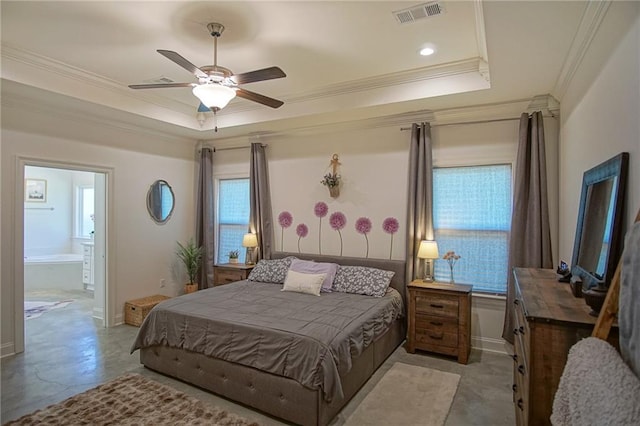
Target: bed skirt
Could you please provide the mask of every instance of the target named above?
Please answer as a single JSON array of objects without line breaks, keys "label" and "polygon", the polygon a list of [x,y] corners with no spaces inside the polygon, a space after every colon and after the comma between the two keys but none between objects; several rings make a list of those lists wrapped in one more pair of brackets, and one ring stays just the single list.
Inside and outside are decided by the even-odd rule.
[{"label": "bed skirt", "polygon": [[140,350],[140,361],[146,367],[264,412],[287,421],[306,426],[325,426],[330,422],[387,358],[402,342],[406,336],[405,318],[401,318],[372,344],[368,346],[358,358],[353,360],[352,369],[345,375],[340,377],[345,398],[334,400],[328,403],[324,400],[320,389],[314,390],[304,387],[294,380],[252,368],[193,352],[159,345],[149,347]]}]

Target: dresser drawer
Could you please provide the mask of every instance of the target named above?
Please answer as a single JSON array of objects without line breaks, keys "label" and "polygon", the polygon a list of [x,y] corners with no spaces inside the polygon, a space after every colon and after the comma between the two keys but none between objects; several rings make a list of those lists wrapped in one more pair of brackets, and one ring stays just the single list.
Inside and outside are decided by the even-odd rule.
[{"label": "dresser drawer", "polygon": [[420,314],[450,318],[458,318],[459,301],[458,297],[435,294],[427,296],[417,295],[415,299],[415,310],[417,314]]}]

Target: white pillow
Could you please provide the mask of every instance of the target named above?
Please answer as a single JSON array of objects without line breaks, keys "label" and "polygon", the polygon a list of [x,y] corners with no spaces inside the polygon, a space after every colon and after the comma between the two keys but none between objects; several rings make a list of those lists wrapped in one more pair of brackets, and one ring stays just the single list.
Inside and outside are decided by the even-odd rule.
[{"label": "white pillow", "polygon": [[318,274],[307,274],[289,270],[285,279],[283,287],[281,291],[289,291],[310,294],[320,296],[320,292],[323,282],[326,277],[326,273]]}]

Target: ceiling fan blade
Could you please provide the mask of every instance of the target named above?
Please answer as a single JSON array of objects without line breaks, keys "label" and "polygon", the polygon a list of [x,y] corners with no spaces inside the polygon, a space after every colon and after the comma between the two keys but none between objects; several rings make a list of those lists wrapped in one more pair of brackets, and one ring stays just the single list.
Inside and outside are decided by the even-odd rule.
[{"label": "ceiling fan blade", "polygon": [[272,98],[253,92],[243,89],[240,88],[236,89],[236,96],[259,103],[274,108],[278,108],[284,104],[282,101]]},{"label": "ceiling fan blade", "polygon": [[196,84],[192,83],[164,83],[162,84],[147,84],[129,85],[128,87],[132,89],[146,89],[165,88],[188,87],[194,86]]},{"label": "ceiling fan blade", "polygon": [[157,52],[164,56],[185,69],[193,74],[199,78],[207,78],[208,75],[179,54],[173,51],[165,50],[157,50]]},{"label": "ceiling fan blade", "polygon": [[235,75],[231,76],[230,79],[237,84],[243,84],[262,81],[266,80],[275,79],[286,77],[286,75],[279,67],[271,67],[249,72]]}]

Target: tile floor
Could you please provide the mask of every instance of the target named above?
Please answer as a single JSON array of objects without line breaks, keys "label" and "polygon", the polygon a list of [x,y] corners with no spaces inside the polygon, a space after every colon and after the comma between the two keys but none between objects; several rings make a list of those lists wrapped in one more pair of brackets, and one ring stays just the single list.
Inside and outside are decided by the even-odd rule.
[{"label": "tile floor", "polygon": [[[57,402],[128,372],[136,372],[185,392],[207,403],[230,411],[265,425],[283,425],[279,421],[243,406],[146,369],[139,364],[138,353],[129,354],[129,349],[137,331],[136,327],[124,325],[106,329],[97,326],[97,322],[91,318],[91,300],[85,292],[65,293],[27,294],[27,298],[52,301],[73,298],[74,302],[64,308],[53,310],[40,317],[26,321],[26,349],[24,353],[1,359],[1,424],[35,410]],[[460,374],[461,380],[445,426],[488,425],[494,426],[515,424],[513,407],[511,399],[512,360],[506,355],[473,351],[468,365],[460,365],[452,359],[424,354],[408,354],[403,347],[399,347],[336,418],[332,426],[340,426],[392,365],[397,361]]]}]

